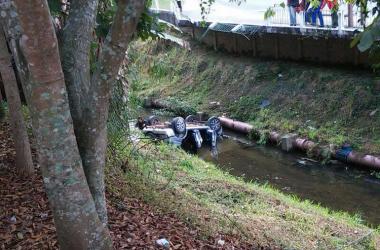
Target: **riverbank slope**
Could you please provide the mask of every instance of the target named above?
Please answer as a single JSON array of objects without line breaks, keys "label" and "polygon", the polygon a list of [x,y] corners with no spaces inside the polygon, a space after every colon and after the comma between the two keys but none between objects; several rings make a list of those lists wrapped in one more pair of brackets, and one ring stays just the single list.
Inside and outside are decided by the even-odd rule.
[{"label": "riverbank slope", "polygon": [[139,41],[134,44],[129,51],[131,62],[129,73],[131,83],[133,100],[140,102],[145,98],[162,99],[184,107],[190,111],[195,109],[218,115],[225,114],[230,117],[250,123],[260,130],[275,130],[283,133],[294,132],[321,143],[341,145],[348,141],[356,150],[377,155],[380,151],[380,81],[370,72],[364,70],[335,68],[290,62],[265,60],[241,57],[215,52],[195,43],[191,44],[191,51],[172,45],[167,45],[158,41],[151,41],[143,42]]}]

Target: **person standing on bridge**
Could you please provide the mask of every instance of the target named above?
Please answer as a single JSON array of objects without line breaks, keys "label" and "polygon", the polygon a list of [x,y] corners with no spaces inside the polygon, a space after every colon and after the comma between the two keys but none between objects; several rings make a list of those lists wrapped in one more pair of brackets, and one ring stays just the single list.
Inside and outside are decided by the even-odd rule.
[{"label": "person standing on bridge", "polygon": [[182,1],[180,0],[175,1],[177,2],[177,5],[180,10],[181,14],[182,12]]},{"label": "person standing on bridge", "polygon": [[323,0],[321,7],[322,10],[326,5],[327,5],[331,12],[332,23],[332,27],[335,28],[338,26],[338,14],[339,7],[338,0]]},{"label": "person standing on bridge", "polygon": [[320,27],[324,27],[324,23],[323,16],[321,11],[324,0],[314,0],[312,1],[311,2],[312,7],[310,10],[312,13],[312,25],[315,26],[316,26],[316,20],[318,16],[319,22]]},{"label": "person standing on bridge", "polygon": [[299,0],[288,0],[287,3],[289,10],[290,22],[290,26],[295,26],[297,25],[296,20],[296,8],[299,7]]}]

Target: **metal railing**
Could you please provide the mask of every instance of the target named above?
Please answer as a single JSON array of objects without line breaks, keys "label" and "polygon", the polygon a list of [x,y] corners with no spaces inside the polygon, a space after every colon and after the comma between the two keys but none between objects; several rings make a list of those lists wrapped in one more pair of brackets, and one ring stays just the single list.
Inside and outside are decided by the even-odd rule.
[{"label": "metal railing", "polygon": [[[358,8],[355,7],[353,10],[353,25],[350,27],[348,23],[349,23],[349,19],[348,14],[346,10],[342,8],[339,12],[342,17],[342,28],[349,28],[353,28],[360,29],[371,24],[374,19],[374,17],[370,15],[370,16],[366,18],[364,23],[361,23],[360,18],[361,20],[361,14]],[[289,12],[288,8],[276,7],[274,9],[275,15],[268,20],[269,24],[282,25],[289,25],[290,21]],[[331,10],[327,9],[322,10],[322,14],[324,22],[324,25],[328,28],[332,26],[332,21]],[[303,25],[305,18],[305,13],[303,11],[297,14],[297,25]],[[319,21],[317,18],[317,23],[319,26]]]}]

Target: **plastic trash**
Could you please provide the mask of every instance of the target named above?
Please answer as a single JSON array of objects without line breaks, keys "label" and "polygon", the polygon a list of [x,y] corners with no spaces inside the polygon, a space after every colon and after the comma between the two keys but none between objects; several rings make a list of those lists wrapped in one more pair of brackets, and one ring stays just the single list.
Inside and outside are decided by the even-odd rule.
[{"label": "plastic trash", "polygon": [[164,239],[160,239],[156,240],[157,247],[158,246],[160,246],[165,248],[169,248],[170,246],[170,242],[166,239],[162,238]]},{"label": "plastic trash", "polygon": [[297,160],[297,164],[298,163],[301,165],[307,165],[307,162],[304,160]]},{"label": "plastic trash", "polygon": [[218,240],[217,244],[221,246],[224,246],[225,242],[224,240]]},{"label": "plastic trash", "polygon": [[9,219],[11,223],[16,223],[17,221],[16,217],[14,216],[13,216]]},{"label": "plastic trash", "polygon": [[263,99],[265,100],[262,100],[260,104],[260,108],[264,108],[268,107],[271,103],[268,99]]}]

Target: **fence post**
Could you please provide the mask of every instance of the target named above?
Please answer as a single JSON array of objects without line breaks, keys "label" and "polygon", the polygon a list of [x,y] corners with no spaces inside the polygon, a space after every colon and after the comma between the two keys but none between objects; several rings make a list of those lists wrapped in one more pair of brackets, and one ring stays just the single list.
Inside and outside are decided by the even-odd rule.
[{"label": "fence post", "polygon": [[341,9],[338,13],[338,34],[341,34],[342,32],[342,30],[344,26],[344,15],[342,10]]},{"label": "fence post", "polygon": [[157,0],[154,1],[157,9],[159,10],[160,9],[159,5],[159,1]]},{"label": "fence post", "polygon": [[301,16],[300,27],[303,28],[305,27],[305,13],[306,12],[302,11],[300,13]]},{"label": "fence post", "polygon": [[218,42],[217,35],[217,31],[213,31],[214,35],[214,50],[217,51],[218,49]]},{"label": "fence post", "polygon": [[353,27],[353,8],[352,4],[348,4],[348,27]]}]

